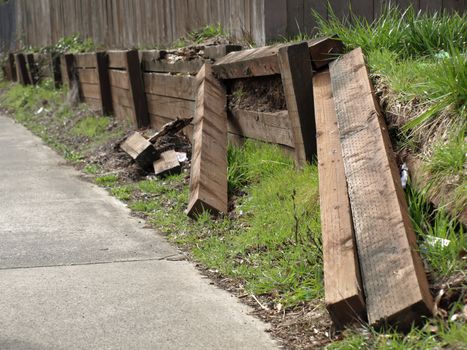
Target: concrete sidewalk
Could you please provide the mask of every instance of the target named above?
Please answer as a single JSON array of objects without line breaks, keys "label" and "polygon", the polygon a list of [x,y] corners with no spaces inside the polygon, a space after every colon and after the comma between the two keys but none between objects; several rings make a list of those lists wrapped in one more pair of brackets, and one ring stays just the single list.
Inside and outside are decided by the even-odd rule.
[{"label": "concrete sidewalk", "polygon": [[128,209],[104,190],[79,178],[79,173],[63,164],[63,160],[28,131],[4,116],[0,116],[0,350],[87,349],[273,349],[278,347],[265,331],[266,326],[247,314],[251,310],[226,292],[215,287],[199,274],[190,262],[177,261],[178,251],[152,230],[143,228],[144,223],[130,216]]}]

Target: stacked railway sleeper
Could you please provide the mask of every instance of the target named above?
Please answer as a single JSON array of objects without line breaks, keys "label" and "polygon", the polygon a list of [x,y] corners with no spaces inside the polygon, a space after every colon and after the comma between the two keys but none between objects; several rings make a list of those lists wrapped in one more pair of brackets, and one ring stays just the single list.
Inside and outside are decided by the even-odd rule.
[{"label": "stacked railway sleeper", "polygon": [[[336,38],[328,37],[297,43],[281,44],[245,50],[235,44],[185,48],[181,50],[124,50],[42,57],[18,53],[9,55],[3,70],[6,77],[22,84],[37,84],[45,77],[53,78],[56,86],[65,85],[78,91],[78,99],[99,112],[129,122],[135,130],[119,146],[139,165],[161,176],[180,171],[180,163],[191,157],[190,195],[186,214],[195,216],[205,209],[215,214],[228,212],[227,165],[227,142],[240,143],[249,138],[278,145],[295,156],[295,164],[299,168],[310,162],[318,162],[320,201],[324,259],[325,301],[331,317],[338,327],[364,322],[374,326],[391,325],[406,328],[432,312],[433,303],[423,265],[419,255],[386,125],[375,98],[362,51],[357,49],[345,54],[341,42]],[[181,134],[191,143],[191,152],[182,152],[166,140]],[[259,94],[270,94],[268,106],[261,104]],[[147,135],[146,128],[158,130],[154,135]]]}]

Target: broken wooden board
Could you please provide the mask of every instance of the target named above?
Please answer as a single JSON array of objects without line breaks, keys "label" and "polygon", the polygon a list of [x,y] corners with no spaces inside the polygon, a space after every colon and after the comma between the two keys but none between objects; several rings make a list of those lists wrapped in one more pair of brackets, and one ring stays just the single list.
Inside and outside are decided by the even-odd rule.
[{"label": "broken wooden board", "polygon": [[359,47],[330,65],[330,71],[345,170],[364,290],[369,323],[377,327],[388,323],[404,328],[431,312],[433,303],[422,261],[417,251],[416,238],[412,228],[407,206],[400,183],[399,172],[394,159],[386,126],[373,94],[373,90],[366,67],[362,51]]},{"label": "broken wooden board", "polygon": [[316,137],[312,81],[312,70],[311,61],[308,52],[308,47],[306,43],[284,46],[280,48],[278,54],[282,81],[292,133],[294,139],[295,157],[295,163],[297,167],[302,167],[308,162],[312,162],[316,156]]},{"label": "broken wooden board", "polygon": [[154,143],[161,137],[170,133],[171,134],[175,134],[180,131],[187,126],[193,121],[193,118],[187,118],[183,119],[177,119],[173,121],[166,123],[161,129],[148,139],[149,143]]},{"label": "broken wooden board", "polygon": [[326,306],[336,326],[340,328],[354,322],[363,322],[366,318],[364,299],[361,283],[353,229],[352,216],[349,202],[341,150],[338,127],[329,71],[326,70],[313,76],[313,87],[315,107],[317,137],[321,226],[323,249],[325,300]]},{"label": "broken wooden board", "polygon": [[120,148],[128,154],[139,164],[144,168],[152,166],[154,161],[158,158],[157,152],[153,145],[144,137],[138,132],[134,132],[123,142],[121,143]]},{"label": "broken wooden board", "polygon": [[180,173],[181,169],[180,163],[178,159],[177,152],[174,150],[168,150],[160,154],[160,158],[153,163],[155,175],[163,176],[164,175],[170,175]]},{"label": "broken wooden board", "polygon": [[210,64],[204,64],[197,76],[198,89],[195,109],[192,158],[190,182],[190,198],[187,211],[188,215],[195,216],[204,210],[208,210],[214,213],[227,212],[227,137],[226,92],[221,83],[213,76]]},{"label": "broken wooden board", "polygon": [[[230,53],[216,62],[213,66],[213,73],[220,79],[235,79],[271,75],[281,73],[277,56],[279,49],[291,45],[289,44],[277,44],[279,45],[269,46]],[[308,46],[309,55],[314,68],[320,68],[328,64],[330,60],[335,59],[337,54],[342,53],[343,47],[342,43],[335,38],[321,38],[306,42]]]}]

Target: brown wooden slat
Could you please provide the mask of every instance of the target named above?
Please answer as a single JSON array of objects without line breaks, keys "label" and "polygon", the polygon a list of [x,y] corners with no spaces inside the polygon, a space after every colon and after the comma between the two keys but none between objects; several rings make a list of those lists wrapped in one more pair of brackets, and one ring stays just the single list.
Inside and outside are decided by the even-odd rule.
[{"label": "brown wooden slat", "polygon": [[149,126],[149,120],[147,103],[146,98],[144,91],[144,86],[140,60],[137,50],[131,50],[126,52],[126,64],[128,74],[128,78],[130,85],[130,93],[133,103],[133,108],[135,112],[137,126],[140,128]]},{"label": "brown wooden slat", "polygon": [[98,80],[97,71],[96,69],[77,69],[77,71],[79,78],[80,83],[98,84]]},{"label": "brown wooden slat", "polygon": [[330,70],[345,170],[364,289],[369,323],[377,326],[387,322],[405,327],[417,320],[423,315],[429,314],[433,304],[424,267],[417,250],[416,238],[412,228],[403,191],[400,184],[400,176],[393,154],[386,125],[377,105],[361,48],[356,49],[330,65]]},{"label": "brown wooden slat", "polygon": [[144,55],[143,58],[142,65],[144,72],[177,73],[196,74],[200,70],[204,63],[204,60],[200,59],[186,60],[182,60],[174,62],[169,62],[165,60],[145,60]]},{"label": "brown wooden slat", "polygon": [[146,96],[147,100],[148,108],[149,113],[173,119],[179,118],[183,118],[192,117],[194,113],[194,109],[195,105],[194,101],[185,100],[171,97],[148,94]]},{"label": "brown wooden slat", "polygon": [[[235,52],[231,53],[217,61],[213,66],[213,71],[216,76],[221,79],[231,79],[246,78],[256,76],[266,76],[280,73],[279,62],[277,56],[279,49],[290,45],[281,44],[279,45],[271,46]],[[335,59],[337,54],[341,53],[343,48],[342,43],[338,40],[334,38],[322,38],[313,40],[307,42],[312,62],[315,69],[319,69],[328,64],[331,60]]]},{"label": "brown wooden slat", "polygon": [[147,93],[165,96],[181,98],[194,101],[196,92],[195,85],[195,78],[188,75],[173,75],[153,73],[144,73],[145,92]]},{"label": "brown wooden slat", "polygon": [[363,291],[361,284],[352,220],[340,143],[335,107],[332,95],[332,89],[329,71],[327,70],[313,76],[313,83],[317,136],[320,203],[321,225],[323,248],[325,303],[334,322],[339,328],[354,322],[363,322],[366,318]]},{"label": "brown wooden slat", "polygon": [[125,50],[113,50],[111,51],[107,51],[107,52],[109,59],[109,68],[120,69],[126,69],[127,65],[126,55],[127,51]]},{"label": "brown wooden slat", "polygon": [[97,64],[96,55],[95,53],[82,53],[80,54],[76,54],[75,57],[75,66],[78,68],[96,68]]},{"label": "brown wooden slat", "polygon": [[129,89],[130,86],[128,78],[128,73],[125,71],[110,69],[109,71],[109,75],[110,85],[116,87],[122,88],[125,89]]},{"label": "brown wooden slat", "polygon": [[242,110],[236,109],[228,111],[228,132],[245,137],[275,144],[285,145],[290,147],[294,147],[293,137],[290,125],[289,115],[287,111],[282,111],[273,113]]},{"label": "brown wooden slat", "polygon": [[111,89],[109,75],[109,71],[108,62],[109,64],[108,56],[106,52],[96,52],[96,58],[97,66],[96,71],[98,79],[98,83],[100,91],[101,106],[101,110],[103,115],[110,115],[113,110],[111,93]]},{"label": "brown wooden slat", "polygon": [[307,43],[301,43],[280,48],[278,54],[281,71],[281,75],[290,123],[294,141],[295,155],[295,163],[297,167],[302,167],[308,162],[312,162],[316,156],[316,135],[314,115],[313,93],[312,82],[312,67]]},{"label": "brown wooden slat", "polygon": [[131,97],[130,91],[126,89],[124,89],[117,87],[112,86],[111,89],[111,94],[114,107],[116,105],[121,105],[130,108],[132,108],[133,104],[133,101]]},{"label": "brown wooden slat", "polygon": [[100,99],[100,94],[99,85],[97,84],[81,83],[80,86],[82,93],[83,97],[88,97],[101,100]]},{"label": "brown wooden slat", "polygon": [[194,124],[192,162],[190,180],[190,196],[187,213],[192,216],[205,210],[227,213],[227,119],[225,107],[227,101],[224,88],[221,83],[214,78],[209,64],[205,64],[197,76],[198,89]]}]

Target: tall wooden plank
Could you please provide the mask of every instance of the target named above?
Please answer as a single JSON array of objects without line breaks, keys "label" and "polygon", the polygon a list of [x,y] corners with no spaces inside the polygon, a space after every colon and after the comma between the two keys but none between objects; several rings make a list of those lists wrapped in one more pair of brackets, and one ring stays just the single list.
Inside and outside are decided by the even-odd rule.
[{"label": "tall wooden plank", "polygon": [[448,12],[452,12],[456,11],[459,13],[466,11],[467,0],[443,0],[443,10],[445,10]]},{"label": "tall wooden plank", "polygon": [[30,85],[31,83],[30,76],[29,76],[27,68],[25,55],[21,53],[15,55],[15,57],[16,69],[18,78],[18,82],[23,85]]},{"label": "tall wooden plank", "polygon": [[303,33],[304,13],[304,0],[287,0],[287,36],[293,37],[298,34]]},{"label": "tall wooden plank", "polygon": [[301,43],[280,48],[278,53],[280,69],[285,96],[295,147],[295,162],[297,167],[302,167],[308,162],[312,162],[316,155],[316,134],[313,98],[312,77],[312,66],[307,43]]},{"label": "tall wooden plank", "polygon": [[144,85],[139,56],[137,50],[130,50],[126,52],[127,65],[127,69],[130,86],[130,92],[133,99],[137,125],[139,129],[150,125],[146,96],[144,90]]},{"label": "tall wooden plank", "polygon": [[400,183],[399,171],[395,162],[386,126],[374,97],[362,51],[359,47],[331,64],[330,70],[346,176],[365,295],[369,322],[376,326],[386,323],[397,324],[403,327],[409,326],[411,322],[419,320],[421,315],[429,314],[433,304],[424,268],[417,250],[415,233],[412,228],[407,206]]},{"label": "tall wooden plank", "polygon": [[351,9],[353,14],[358,16],[359,17],[366,18],[369,22],[373,21],[374,15],[374,0],[359,0],[355,1],[351,1]]},{"label": "tall wooden plank", "polygon": [[442,9],[443,0],[420,0],[420,9],[424,11],[427,11],[431,13],[438,12],[440,12]]},{"label": "tall wooden plank", "polygon": [[190,197],[187,212],[192,217],[206,209],[215,213],[221,212],[226,213],[228,200],[227,195],[227,135],[226,94],[224,87],[212,74],[211,65],[206,63],[197,75],[198,88],[195,111],[192,160],[190,182]]},{"label": "tall wooden plank", "polygon": [[329,71],[326,70],[313,76],[313,87],[315,106],[318,153],[319,187],[320,197],[321,228],[323,247],[325,302],[330,314],[336,325],[340,327],[352,322],[365,320],[366,316],[363,292],[361,284],[357,253],[355,243],[352,219],[339,137],[336,114]]},{"label": "tall wooden plank", "polygon": [[101,104],[101,110],[104,115],[109,115],[113,112],[112,105],[112,100],[110,83],[109,76],[109,60],[108,56],[106,52],[96,52],[96,69],[100,94]]},{"label": "tall wooden plank", "polygon": [[[64,62],[65,66],[65,72],[66,78],[64,79],[68,84],[69,89],[71,90],[74,86],[79,85],[78,82],[79,81],[76,70],[75,66],[75,62],[74,55],[72,54],[64,54],[63,57]],[[63,74],[62,77],[63,79]]]}]

